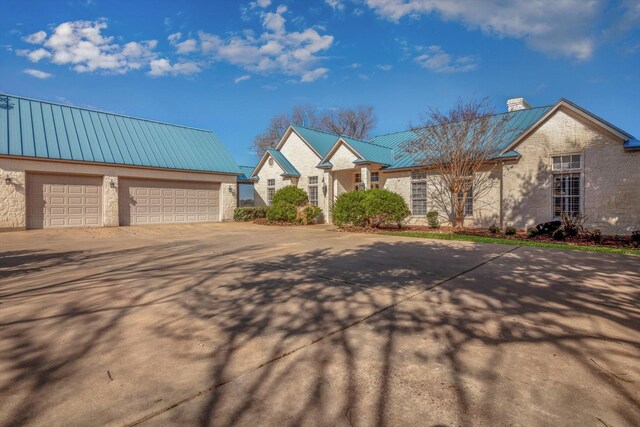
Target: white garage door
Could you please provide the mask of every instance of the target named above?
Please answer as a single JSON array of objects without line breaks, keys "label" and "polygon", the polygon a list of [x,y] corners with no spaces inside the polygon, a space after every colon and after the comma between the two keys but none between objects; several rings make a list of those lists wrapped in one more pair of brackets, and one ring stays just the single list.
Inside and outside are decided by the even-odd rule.
[{"label": "white garage door", "polygon": [[133,225],[202,222],[219,221],[219,183],[213,183],[144,180],[136,179],[121,179],[119,185],[119,209],[121,225]]},{"label": "white garage door", "polygon": [[75,227],[97,227],[102,225],[102,177],[95,177],[71,175],[60,175],[28,174],[27,181],[27,225],[28,229]]}]

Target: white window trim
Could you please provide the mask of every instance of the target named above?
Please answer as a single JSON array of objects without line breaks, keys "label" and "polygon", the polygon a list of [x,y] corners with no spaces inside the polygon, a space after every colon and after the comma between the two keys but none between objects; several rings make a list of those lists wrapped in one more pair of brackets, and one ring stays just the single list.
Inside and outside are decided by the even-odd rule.
[{"label": "white window trim", "polygon": [[[269,194],[270,194],[270,190],[273,190],[274,195],[275,194],[276,188],[276,180],[274,179],[267,179],[267,198],[266,203],[267,201],[267,206],[271,206],[273,202],[273,195],[271,196],[271,200],[268,199],[270,199]],[[273,182],[273,185],[270,184],[270,182]]]},{"label": "white window trim", "polygon": [[[309,176],[307,179],[308,184],[307,187],[307,193],[309,197],[309,203],[315,206],[319,206],[319,177],[317,176]],[[310,196],[311,196],[311,188],[315,188],[315,190],[316,198],[315,203],[313,203]],[[315,178],[316,180],[315,184],[311,184],[311,178]]]},{"label": "white window trim", "polygon": [[[584,215],[584,194],[585,186],[584,179],[585,181],[584,172],[585,158],[584,151],[581,152],[555,153],[549,155],[549,160],[551,172],[551,208],[550,217],[554,220],[559,220],[561,217],[555,215],[555,206],[554,183],[555,175],[572,174],[579,174],[580,189],[579,202],[580,215]],[[553,170],[553,157],[570,156],[572,155],[580,155],[580,169]]]}]

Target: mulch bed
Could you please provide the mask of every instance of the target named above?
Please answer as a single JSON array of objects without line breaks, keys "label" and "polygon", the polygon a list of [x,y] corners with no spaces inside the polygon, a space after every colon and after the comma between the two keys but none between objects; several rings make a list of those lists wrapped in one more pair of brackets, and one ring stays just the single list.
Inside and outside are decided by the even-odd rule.
[{"label": "mulch bed", "polygon": [[445,234],[452,234],[469,235],[503,239],[522,240],[537,242],[570,244],[584,246],[602,246],[620,248],[637,248],[632,241],[631,236],[608,236],[603,235],[601,242],[595,242],[586,237],[568,237],[563,240],[558,241],[549,236],[537,236],[530,239],[525,231],[519,231],[514,235],[506,235],[502,232],[494,234],[487,229],[477,228],[465,228],[457,230],[452,227],[431,228],[427,226],[420,226],[406,225],[401,228],[393,227],[369,228],[351,227],[338,228],[334,231],[354,232],[375,234],[381,231],[408,232],[423,232]]}]

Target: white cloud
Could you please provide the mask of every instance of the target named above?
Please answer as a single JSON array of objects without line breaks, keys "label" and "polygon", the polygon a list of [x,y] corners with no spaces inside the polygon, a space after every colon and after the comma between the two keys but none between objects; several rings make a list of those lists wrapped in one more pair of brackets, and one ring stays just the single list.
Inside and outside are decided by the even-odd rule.
[{"label": "white cloud", "polygon": [[202,32],[198,34],[201,52],[211,56],[214,60],[228,62],[252,73],[281,73],[286,75],[298,77],[302,82],[310,82],[327,75],[329,69],[316,66],[323,59],[319,54],[330,48],[333,43],[333,36],[327,35],[320,35],[315,28],[308,28],[298,32],[287,32],[285,14],[288,9],[284,6],[279,6],[275,12],[267,12],[262,14],[262,25],[265,31],[258,35],[249,30],[244,31],[242,35],[234,35],[225,39],[213,34]]},{"label": "white cloud", "polygon": [[304,72],[301,77],[301,82],[312,82],[320,78],[326,78],[327,75],[329,71],[329,69],[320,67],[310,71]]},{"label": "white cloud", "polygon": [[168,38],[169,43],[175,47],[177,54],[186,54],[198,51],[198,43],[196,39],[190,38],[180,42],[182,37],[182,33],[178,32],[169,35]]},{"label": "white cloud", "polygon": [[342,0],[325,0],[325,3],[329,6],[335,11],[342,11],[346,8]]},{"label": "white cloud", "polygon": [[52,74],[40,70],[32,69],[27,69],[23,70],[24,73],[39,79],[47,79],[53,76],[52,75]]},{"label": "white cloud", "polygon": [[44,31],[39,31],[37,32],[29,35],[23,38],[26,42],[33,44],[41,44],[46,39],[47,35],[48,34]]},{"label": "white cloud", "polygon": [[43,46],[34,50],[20,50],[16,54],[26,56],[34,63],[46,58],[54,64],[63,65],[71,65],[73,70],[81,73],[99,71],[117,74],[122,74],[145,67],[153,59],[158,55],[153,51],[157,45],[156,40],[149,40],[138,42],[128,42],[123,45],[114,43],[114,37],[104,36],[101,32],[108,27],[105,19],[94,21],[72,21],[63,23],[57,26],[49,37],[42,30],[26,37],[25,41]]},{"label": "white cloud", "polygon": [[196,74],[202,71],[199,65],[193,62],[184,61],[173,64],[171,64],[169,60],[165,58],[152,60],[150,63],[150,71],[147,73],[151,76],[157,77],[171,75],[175,76],[178,75],[191,75]]},{"label": "white cloud", "polygon": [[446,52],[439,46],[430,46],[424,50],[427,52],[415,58],[415,61],[423,67],[435,72],[442,73],[468,72],[477,69],[477,62],[475,57],[471,56],[454,56]]},{"label": "white cloud", "polygon": [[595,45],[593,34],[593,27],[605,6],[605,0],[564,0],[550,1],[512,0],[507,2],[500,0],[365,0],[367,5],[382,17],[395,22],[406,16],[417,17],[423,14],[437,13],[445,20],[460,22],[472,29],[480,29],[486,33],[500,37],[508,37],[522,39],[532,48],[547,54],[568,56],[581,60],[587,60],[592,56]]},{"label": "white cloud", "polygon": [[44,58],[48,58],[52,55],[47,50],[42,48],[39,48],[34,50],[22,49],[16,50],[16,54],[20,56],[25,56],[32,62],[38,62]]},{"label": "white cloud", "polygon": [[240,76],[234,79],[234,83],[236,83],[236,84],[246,80],[249,80],[251,77],[251,75],[246,74],[241,76]]},{"label": "white cloud", "polygon": [[377,68],[383,71],[390,71],[393,67],[392,65],[388,64],[381,64],[376,66]]},{"label": "white cloud", "polygon": [[266,8],[271,5],[271,0],[258,0],[256,1],[251,3],[251,6],[254,7]]}]

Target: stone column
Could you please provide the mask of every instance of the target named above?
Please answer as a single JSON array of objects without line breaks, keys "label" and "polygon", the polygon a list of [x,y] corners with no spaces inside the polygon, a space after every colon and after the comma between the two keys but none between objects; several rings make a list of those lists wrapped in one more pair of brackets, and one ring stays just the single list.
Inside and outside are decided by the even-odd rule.
[{"label": "stone column", "polygon": [[220,185],[221,199],[221,221],[232,221],[234,212],[237,206],[237,191],[238,191],[236,183],[224,183]]},{"label": "stone column", "polygon": [[[24,171],[7,171],[0,168],[0,229],[8,229],[25,228],[26,226],[25,173]],[[8,178],[11,181],[8,185],[5,180]]]},{"label": "stone column", "polygon": [[[331,221],[331,211],[333,204],[333,188],[334,186],[331,171],[325,170],[323,174],[322,182],[319,183],[319,193],[320,197],[322,197],[324,201],[322,205],[325,214],[324,216],[325,222],[330,223]],[[326,195],[323,190],[326,187]]]},{"label": "stone column", "polygon": [[370,171],[368,166],[362,166],[361,169],[361,181],[363,186],[365,190],[371,188],[371,180]]},{"label": "stone column", "polygon": [[119,212],[118,189],[119,185],[117,176],[103,176],[103,227],[115,227],[119,226]]}]

